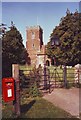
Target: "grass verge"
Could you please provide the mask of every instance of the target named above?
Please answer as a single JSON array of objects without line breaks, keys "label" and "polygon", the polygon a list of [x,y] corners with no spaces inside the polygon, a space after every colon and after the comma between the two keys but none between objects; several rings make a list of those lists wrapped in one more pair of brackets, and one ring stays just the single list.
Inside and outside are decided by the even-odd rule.
[{"label": "grass verge", "polygon": [[[37,98],[23,98],[21,101],[21,116],[18,118],[72,118],[72,116],[70,114],[59,108],[54,106],[53,104],[40,97],[35,97]],[[3,118],[14,118],[13,113],[10,111],[14,110],[12,109],[13,105],[12,107],[6,104],[6,105],[3,110]]]}]

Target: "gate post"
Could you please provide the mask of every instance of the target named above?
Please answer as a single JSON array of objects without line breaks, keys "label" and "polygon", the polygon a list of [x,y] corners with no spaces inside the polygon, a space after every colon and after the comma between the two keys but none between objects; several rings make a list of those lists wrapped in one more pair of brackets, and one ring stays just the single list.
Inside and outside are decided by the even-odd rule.
[{"label": "gate post", "polygon": [[80,83],[81,85],[81,65],[80,64],[76,64],[78,65],[75,65],[75,83]]},{"label": "gate post", "polygon": [[63,74],[64,84],[65,89],[67,86],[67,68],[65,64],[64,66]]},{"label": "gate post", "polygon": [[14,78],[15,82],[15,99],[13,103],[14,107],[14,110],[15,114],[17,117],[20,116],[20,89],[19,82],[20,84],[19,75],[19,65],[17,64],[13,64],[12,67],[12,77]]},{"label": "gate post", "polygon": [[46,64],[44,64],[44,88],[47,89],[47,82],[46,71]]}]

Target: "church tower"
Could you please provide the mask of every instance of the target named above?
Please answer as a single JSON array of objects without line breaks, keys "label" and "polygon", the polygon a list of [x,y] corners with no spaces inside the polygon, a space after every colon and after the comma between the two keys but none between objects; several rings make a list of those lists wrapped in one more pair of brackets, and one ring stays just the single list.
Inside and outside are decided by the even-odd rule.
[{"label": "church tower", "polygon": [[43,45],[43,31],[41,27],[39,26],[30,26],[32,27],[27,27],[26,34],[27,41],[26,42],[26,48],[28,53],[31,60],[31,65],[36,65],[37,61],[37,56],[38,52],[40,52]]}]

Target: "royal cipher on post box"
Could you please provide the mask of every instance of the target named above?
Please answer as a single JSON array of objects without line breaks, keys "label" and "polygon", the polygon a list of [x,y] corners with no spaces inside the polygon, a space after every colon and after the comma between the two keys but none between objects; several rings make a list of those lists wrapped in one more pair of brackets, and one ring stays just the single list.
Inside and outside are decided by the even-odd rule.
[{"label": "royal cipher on post box", "polygon": [[14,79],[12,78],[3,78],[2,81],[2,90],[3,100],[6,102],[13,101],[15,99],[14,90]]}]

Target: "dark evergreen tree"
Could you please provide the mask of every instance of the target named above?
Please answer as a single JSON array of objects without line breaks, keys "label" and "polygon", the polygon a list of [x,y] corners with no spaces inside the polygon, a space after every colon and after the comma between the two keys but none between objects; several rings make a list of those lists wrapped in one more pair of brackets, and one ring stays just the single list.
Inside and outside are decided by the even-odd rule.
[{"label": "dark evergreen tree", "polygon": [[19,31],[17,29],[12,23],[10,29],[10,30],[6,32],[7,33],[3,35],[2,40],[2,69],[3,77],[7,76],[11,76],[11,72],[12,72],[11,68],[12,64],[25,64],[29,58],[28,59],[28,54],[23,44],[23,40],[21,35]]},{"label": "dark evergreen tree", "polygon": [[56,26],[51,35],[51,37],[57,35],[59,37],[60,41],[60,46],[58,47],[54,46],[51,50],[51,40],[48,42],[47,47],[47,53],[50,58],[52,57],[52,59],[54,55],[55,56],[57,61],[57,64],[65,65],[69,65],[74,66],[74,65],[80,63],[81,65],[81,31],[80,27],[81,17],[80,18],[81,14],[80,12],[79,14],[77,10],[74,14],[72,12],[71,14],[69,10],[67,10],[66,15],[66,16],[61,18],[60,24],[57,26]]}]

